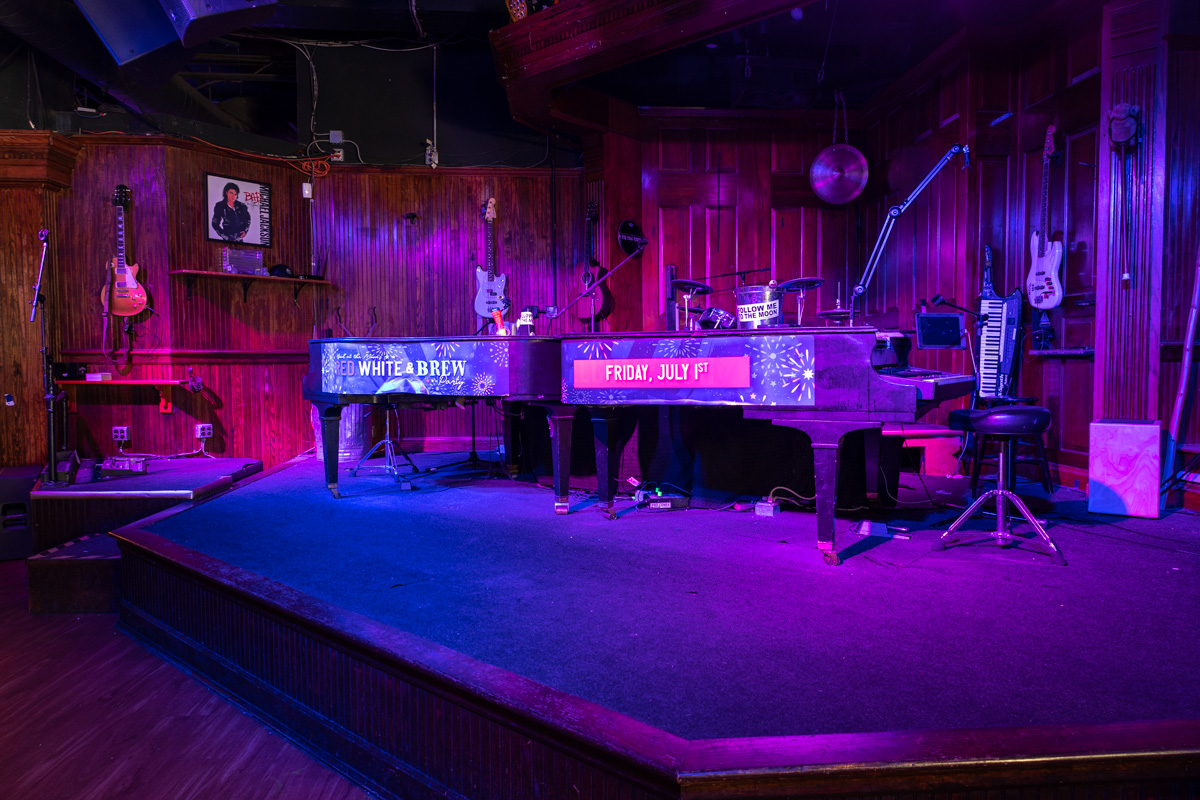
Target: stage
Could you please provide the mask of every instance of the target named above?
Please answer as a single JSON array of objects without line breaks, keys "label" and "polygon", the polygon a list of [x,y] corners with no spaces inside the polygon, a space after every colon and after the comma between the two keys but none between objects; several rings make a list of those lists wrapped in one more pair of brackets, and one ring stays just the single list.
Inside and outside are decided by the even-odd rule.
[{"label": "stage", "polygon": [[[575,492],[567,516],[555,516],[553,490],[456,466],[413,478],[413,491],[381,474],[342,475],[340,500],[326,491],[321,462],[306,457],[245,481],[216,498],[168,511],[118,531],[122,552],[121,626],[363,785],[388,797],[548,796],[741,797],[874,793],[961,788],[1024,790],[1074,784],[1152,787],[1182,795],[1200,793],[1200,538],[1194,515],[1181,512],[1156,521],[1088,515],[1085,495],[1063,488],[1047,499],[1034,484],[1020,483],[1070,566],[1055,566],[1029,542],[1005,550],[986,543],[931,551],[936,539],[964,500],[967,480],[904,474],[899,508],[870,515],[870,537],[861,519],[838,516],[836,545],[844,564],[829,567],[816,549],[815,513],[797,510],[770,517],[713,508],[652,513],[618,501],[616,521],[598,514],[594,500]],[[459,454],[418,454],[421,468],[454,462]]]}]

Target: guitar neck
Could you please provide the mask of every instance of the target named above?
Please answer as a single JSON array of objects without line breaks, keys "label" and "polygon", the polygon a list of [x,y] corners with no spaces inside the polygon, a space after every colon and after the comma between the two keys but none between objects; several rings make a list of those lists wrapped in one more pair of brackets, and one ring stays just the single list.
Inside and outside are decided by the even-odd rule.
[{"label": "guitar neck", "polygon": [[487,277],[489,281],[493,280],[495,276],[495,245],[494,220],[486,220],[486,249],[485,258]]},{"label": "guitar neck", "polygon": [[125,209],[121,206],[117,206],[117,270],[123,272],[127,266],[126,253],[125,220]]},{"label": "guitar neck", "polygon": [[594,229],[595,224],[590,215],[585,221],[585,245],[584,249],[585,257],[590,265],[595,261],[595,252]]}]

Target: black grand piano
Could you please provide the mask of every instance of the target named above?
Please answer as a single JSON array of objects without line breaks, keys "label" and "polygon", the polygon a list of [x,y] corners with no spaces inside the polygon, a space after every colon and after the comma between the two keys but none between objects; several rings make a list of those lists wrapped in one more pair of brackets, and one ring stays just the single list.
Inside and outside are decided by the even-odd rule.
[{"label": "black grand piano", "polygon": [[858,430],[879,430],[887,422],[914,422],[941,402],[971,393],[975,377],[906,368],[903,358],[888,358],[908,340],[869,329],[836,327],[576,335],[553,337],[334,338],[309,341],[310,366],[302,384],[303,397],[314,403],[320,416],[326,483],[338,497],[337,446],[342,408],[351,403],[394,404],[400,407],[444,408],[482,399],[521,402],[546,408],[551,429],[556,514],[567,514],[572,417],[577,406],[590,409],[596,448],[597,482],[602,508],[612,509],[619,449],[608,446],[614,408],[638,405],[725,405],[742,407],[744,416],[798,429],[810,438],[814,452],[818,545],[827,563],[839,562],[834,547],[838,449],[844,436]]},{"label": "black grand piano", "polygon": [[[337,451],[342,410],[350,403],[393,405],[403,408],[442,408],[485,400],[521,401],[547,407],[555,431],[568,426],[573,409],[565,410],[560,403],[561,384],[559,342],[557,338],[522,336],[461,337],[427,338],[328,338],[309,341],[309,369],[302,381],[302,396],[318,409],[327,486],[339,498]],[[558,468],[562,447],[554,448],[556,503],[566,507],[568,467]]]},{"label": "black grand piano", "polygon": [[597,448],[597,478],[602,506],[611,507],[619,453],[608,447],[612,408],[635,405],[741,405],[744,416],[798,429],[810,438],[814,452],[818,545],[827,563],[839,563],[834,544],[838,451],[842,438],[854,431],[880,429],[889,422],[913,422],[943,401],[971,393],[975,377],[908,368],[903,354],[895,355],[908,340],[869,328],[828,327],[676,332],[629,333],[564,337],[561,346],[564,403],[591,408]]}]

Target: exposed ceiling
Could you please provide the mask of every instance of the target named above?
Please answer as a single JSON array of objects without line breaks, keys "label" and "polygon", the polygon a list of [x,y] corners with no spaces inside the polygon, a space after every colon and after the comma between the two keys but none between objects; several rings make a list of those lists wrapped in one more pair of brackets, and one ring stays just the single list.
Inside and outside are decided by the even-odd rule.
[{"label": "exposed ceiling", "polygon": [[[0,0],[0,25],[135,111],[179,114],[281,138],[295,138],[298,78],[307,84],[306,42],[359,42],[365,46],[398,50],[434,43],[461,50],[488,50],[488,33],[510,22],[503,0],[121,0]],[[798,0],[796,8],[583,78],[579,84],[636,105],[730,108],[831,108],[835,90],[843,89],[849,107],[859,107],[967,25],[1020,26],[1053,2],[1047,0]]]}]

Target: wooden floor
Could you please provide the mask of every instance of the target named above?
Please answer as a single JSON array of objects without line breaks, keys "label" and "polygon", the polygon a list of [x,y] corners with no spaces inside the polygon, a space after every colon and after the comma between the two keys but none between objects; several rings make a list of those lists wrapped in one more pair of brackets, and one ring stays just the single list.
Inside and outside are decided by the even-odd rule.
[{"label": "wooden floor", "polygon": [[245,714],[188,675],[155,656],[115,629],[116,614],[31,616],[27,610],[27,585],[24,561],[0,562],[0,788],[6,800],[99,800],[107,798],[286,798],[345,800],[371,796]]}]

